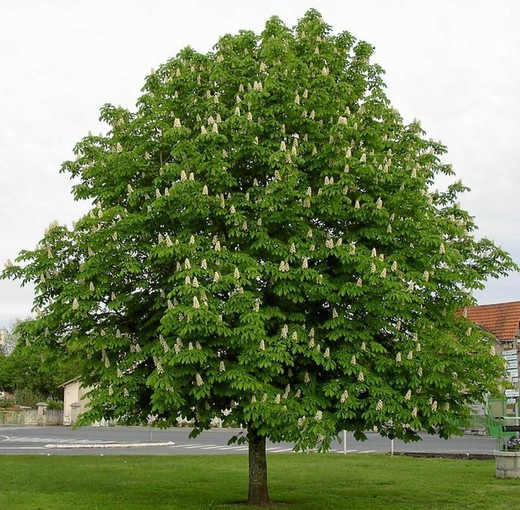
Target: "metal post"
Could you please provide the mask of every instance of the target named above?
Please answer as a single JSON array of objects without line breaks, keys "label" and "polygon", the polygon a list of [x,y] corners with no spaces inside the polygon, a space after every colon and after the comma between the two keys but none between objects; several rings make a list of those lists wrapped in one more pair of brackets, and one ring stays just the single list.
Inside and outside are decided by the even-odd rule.
[{"label": "metal post", "polygon": [[347,433],[345,429],[343,432],[343,454],[346,454],[347,452]]},{"label": "metal post", "polygon": [[[518,397],[516,397],[515,400],[515,416],[516,420],[515,421],[515,425],[519,425],[518,418],[519,418],[518,407],[519,406]],[[516,435],[518,436],[518,431]]]}]

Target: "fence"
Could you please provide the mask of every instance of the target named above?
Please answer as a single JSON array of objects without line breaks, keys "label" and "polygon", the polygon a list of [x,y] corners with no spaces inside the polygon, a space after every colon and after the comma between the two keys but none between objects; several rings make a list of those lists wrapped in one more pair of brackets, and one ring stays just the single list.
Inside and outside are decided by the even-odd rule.
[{"label": "fence", "polygon": [[0,424],[26,425],[37,425],[37,410],[33,409],[23,409],[19,410],[0,410]]},{"label": "fence", "polygon": [[45,412],[45,425],[63,425],[63,419],[64,411],[62,410],[54,410],[56,409],[51,410],[47,409]]}]

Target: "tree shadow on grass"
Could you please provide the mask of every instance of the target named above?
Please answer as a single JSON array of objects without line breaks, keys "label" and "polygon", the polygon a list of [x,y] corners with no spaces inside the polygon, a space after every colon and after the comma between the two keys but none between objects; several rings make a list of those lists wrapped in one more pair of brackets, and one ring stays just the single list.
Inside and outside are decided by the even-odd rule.
[{"label": "tree shadow on grass", "polygon": [[215,508],[224,508],[247,509],[276,509],[289,508],[293,507],[296,503],[292,502],[271,501],[265,505],[248,505],[246,501],[240,500],[242,501],[229,501],[225,502]]}]

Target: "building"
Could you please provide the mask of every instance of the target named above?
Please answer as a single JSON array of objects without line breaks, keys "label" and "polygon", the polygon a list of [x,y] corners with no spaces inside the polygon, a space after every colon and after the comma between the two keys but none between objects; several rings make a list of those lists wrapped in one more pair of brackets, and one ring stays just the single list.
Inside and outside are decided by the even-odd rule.
[{"label": "building", "polygon": [[518,351],[518,347],[520,338],[520,301],[511,302],[476,306],[467,308],[467,317],[480,327],[485,330],[491,333],[495,336],[498,349],[496,353],[502,353],[503,351],[514,350]]},{"label": "building", "polygon": [[519,400],[520,396],[519,371],[519,359],[518,355],[520,344],[520,301],[476,306],[467,308],[467,317],[484,330],[492,334],[495,338],[495,345],[497,354],[503,356],[510,381],[513,387],[505,390],[506,406],[502,410],[492,409],[493,415],[503,415],[507,414],[518,416],[520,412]]},{"label": "building", "polygon": [[60,385],[64,390],[63,425],[70,425],[74,424],[79,416],[88,406],[89,401],[86,395],[90,389],[82,386],[80,377],[76,377]]}]

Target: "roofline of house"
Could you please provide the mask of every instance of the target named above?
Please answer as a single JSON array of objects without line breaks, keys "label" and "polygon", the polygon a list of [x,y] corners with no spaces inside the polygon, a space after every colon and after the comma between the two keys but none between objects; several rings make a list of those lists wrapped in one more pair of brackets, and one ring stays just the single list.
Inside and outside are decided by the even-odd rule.
[{"label": "roofline of house", "polygon": [[468,306],[468,308],[478,308],[495,306],[508,305],[512,304],[516,304],[520,303],[520,300],[517,300],[513,301],[504,302],[496,303],[480,304]]},{"label": "roofline of house", "polygon": [[62,388],[74,382],[76,382],[80,380],[81,378],[82,377],[78,376],[74,378],[69,380],[58,386],[60,388]]}]

